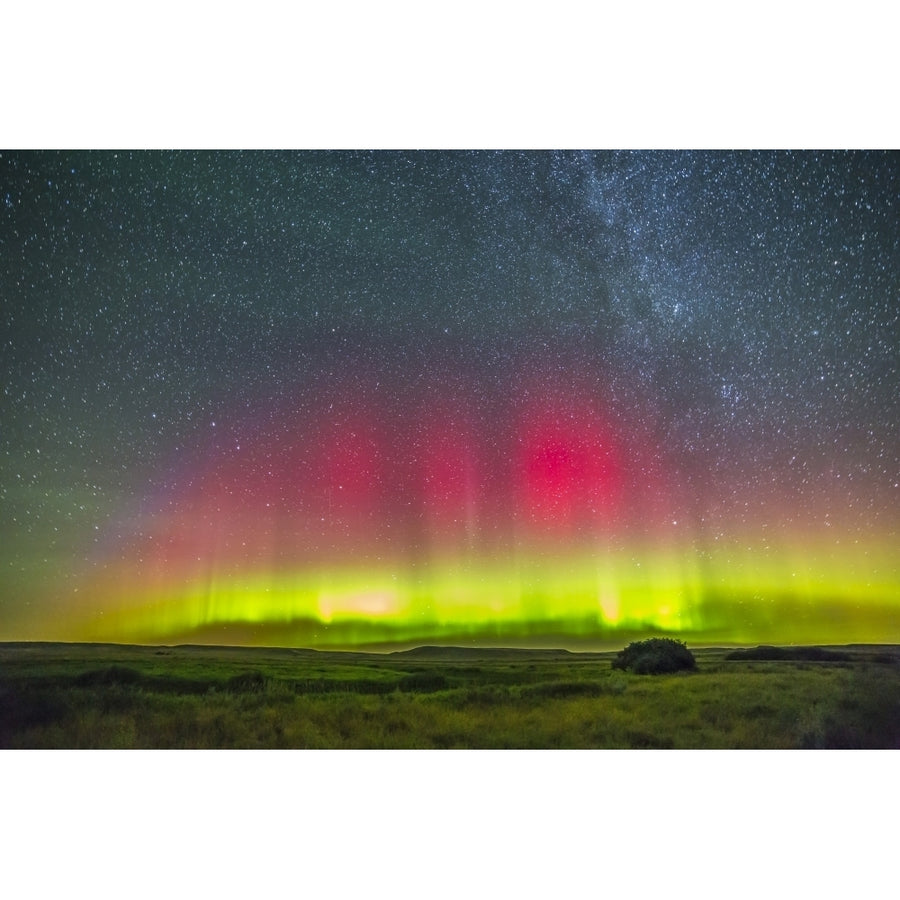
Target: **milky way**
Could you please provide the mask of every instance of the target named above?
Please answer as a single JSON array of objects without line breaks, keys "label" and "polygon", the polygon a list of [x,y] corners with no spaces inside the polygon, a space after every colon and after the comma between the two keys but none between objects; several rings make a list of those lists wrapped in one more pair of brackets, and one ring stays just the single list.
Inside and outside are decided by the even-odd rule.
[{"label": "milky way", "polygon": [[4,153],[0,157],[0,285],[3,385],[0,442],[0,639],[236,642],[338,647],[443,641],[583,646],[665,631],[697,641],[900,641],[897,546],[900,517],[900,155],[880,152],[430,152]]}]

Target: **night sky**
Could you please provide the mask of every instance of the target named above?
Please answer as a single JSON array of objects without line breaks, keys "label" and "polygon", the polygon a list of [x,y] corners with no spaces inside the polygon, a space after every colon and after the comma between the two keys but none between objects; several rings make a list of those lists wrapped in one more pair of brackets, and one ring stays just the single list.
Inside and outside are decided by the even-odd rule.
[{"label": "night sky", "polygon": [[898,526],[900,522],[900,155],[895,152],[376,152],[3,152],[0,156],[0,372],[0,640],[102,640],[151,643],[200,642],[346,647],[440,642],[585,647],[667,632],[691,642],[899,642]]}]

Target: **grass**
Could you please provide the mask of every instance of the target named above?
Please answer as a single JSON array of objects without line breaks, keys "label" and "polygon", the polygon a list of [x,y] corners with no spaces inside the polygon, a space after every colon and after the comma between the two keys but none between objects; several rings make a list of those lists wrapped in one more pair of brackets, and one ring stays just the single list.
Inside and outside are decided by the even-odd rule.
[{"label": "grass", "polygon": [[8,748],[485,748],[900,748],[900,654],[893,648],[860,647],[786,655],[764,647],[763,657],[734,655],[722,650],[695,650],[697,671],[646,677],[612,669],[613,654],[472,653],[350,654],[239,648],[159,648],[82,645],[9,645],[0,646],[0,746]]}]

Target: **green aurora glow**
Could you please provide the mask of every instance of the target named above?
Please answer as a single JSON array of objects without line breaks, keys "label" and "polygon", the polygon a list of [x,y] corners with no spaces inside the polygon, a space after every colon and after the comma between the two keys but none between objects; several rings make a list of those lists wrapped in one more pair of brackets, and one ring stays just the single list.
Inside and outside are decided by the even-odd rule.
[{"label": "green aurora glow", "polygon": [[514,565],[486,562],[470,567],[445,562],[402,573],[395,569],[354,569],[351,565],[293,573],[219,574],[168,587],[148,580],[141,589],[132,583],[125,598],[121,587],[129,573],[113,573],[104,587],[95,583],[90,605],[102,608],[102,615],[86,618],[76,605],[71,622],[62,622],[61,633],[71,639],[153,643],[197,639],[254,644],[277,643],[345,647],[363,644],[438,643],[450,640],[545,644],[548,636],[572,645],[597,645],[621,642],[623,637],[664,632],[688,637],[695,642],[725,641],[739,643],[778,639],[789,643],[871,642],[874,631],[882,642],[900,641],[893,549],[887,543],[866,553],[867,567],[859,568],[857,547],[836,553],[834,547],[807,549],[791,561],[748,548],[721,548],[717,556],[701,560],[689,552],[647,550],[638,560],[632,551],[523,561]]}]

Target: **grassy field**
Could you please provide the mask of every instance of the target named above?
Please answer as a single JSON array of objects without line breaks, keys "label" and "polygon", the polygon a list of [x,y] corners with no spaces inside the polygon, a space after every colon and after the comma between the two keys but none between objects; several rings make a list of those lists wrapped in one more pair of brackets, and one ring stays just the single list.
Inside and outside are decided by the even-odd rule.
[{"label": "grassy field", "polygon": [[424,648],[393,654],[336,653],[286,649],[39,644],[0,644],[0,747],[9,748],[737,748],[900,748],[900,647],[851,646],[829,655],[796,648],[759,653],[762,659],[738,658],[726,649],[694,649],[698,671],[671,675],[635,675],[611,669],[614,653],[436,648]]}]

